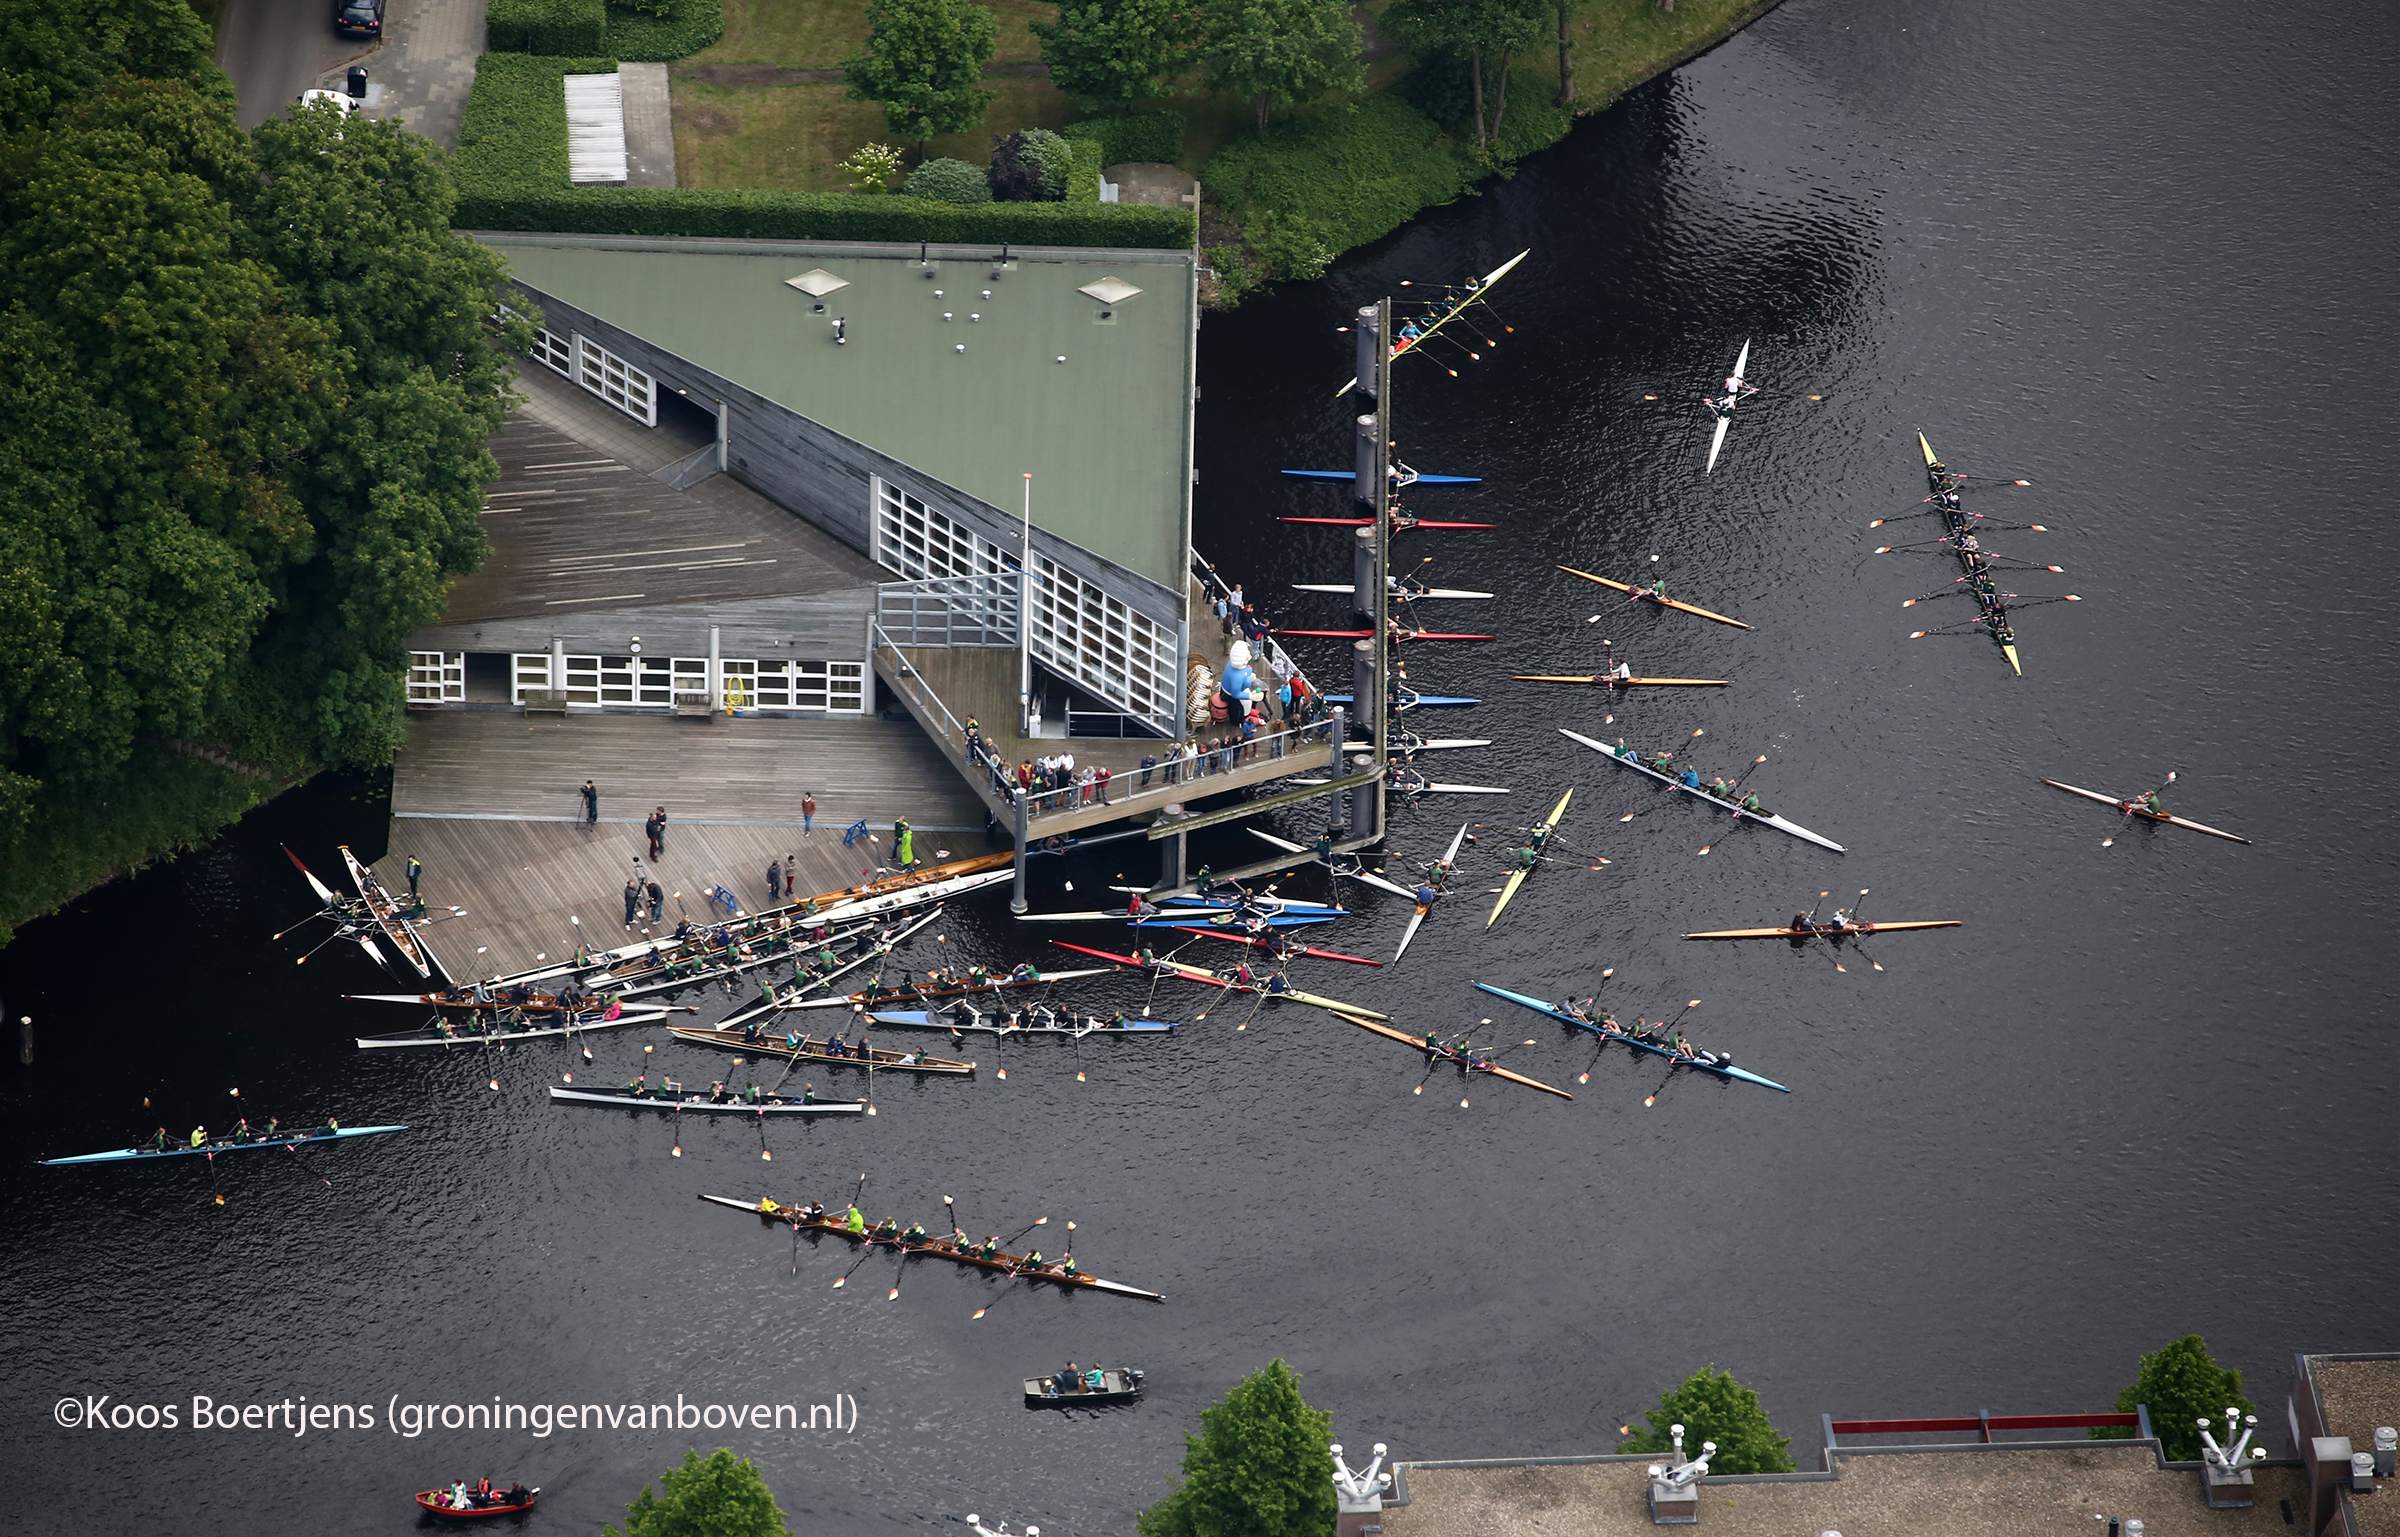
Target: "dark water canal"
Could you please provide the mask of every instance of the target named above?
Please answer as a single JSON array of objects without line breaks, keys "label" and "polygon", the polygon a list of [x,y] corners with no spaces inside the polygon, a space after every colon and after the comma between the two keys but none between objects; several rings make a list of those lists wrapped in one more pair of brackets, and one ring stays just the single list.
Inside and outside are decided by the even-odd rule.
[{"label": "dark water canal", "polygon": [[[546,1083],[632,1076],[640,1041],[604,1040],[590,1068],[555,1051],[394,1061],[348,1042],[401,1023],[335,996],[377,983],[354,952],[296,967],[270,934],[304,908],[275,846],[381,845],[382,810],[331,781],[286,799],[215,850],[97,896],[0,955],[0,997],[42,1021],[39,1067],[0,1076],[0,1467],[21,1532],[377,1533],[411,1525],[407,1490],[478,1471],[544,1485],[544,1529],[592,1531],[689,1444],[756,1456],[802,1532],[919,1530],[971,1509],[1076,1537],[1130,1532],[1206,1403],[1270,1356],[1290,1358],[1345,1439],[1421,1458],[1605,1451],[1630,1413],[1705,1361],[1752,1382],[1804,1456],[1815,1417],[2102,1409],[2148,1347],[2199,1330],[2273,1402],[2290,1350],[2387,1348],[2396,1237],[2389,941],[2395,893],[2385,521],[2396,465],[2375,360],[2391,355],[2392,34],[2304,8],[1795,0],[1719,51],[1632,97],[1499,187],[1203,332],[1202,549],[1297,623],[1335,624],[1341,603],[1278,590],[1347,576],[1342,535],[1272,521],[1335,508],[1274,470],[1346,462],[1344,315],[1376,294],[1533,255],[1495,296],[1505,332],[1480,364],[1402,369],[1403,457],[1483,484],[1420,498],[1419,512],[1499,523],[1492,533],[1410,535],[1440,582],[1502,594],[1440,616],[1501,639],[1411,653],[1418,685],[1487,702],[1431,724],[1496,745],[1442,757],[1441,775],[1514,793],[1399,810],[1394,848],[1426,858],[1462,820],[1520,825],[1576,786],[1563,837],[1612,863],[1550,866],[1486,934],[1491,841],[1399,970],[1314,966],[1303,983],[1445,1030],[1492,1015],[1512,1066],[1578,1097],[1431,1079],[1403,1048],[1299,1009],[1259,1013],[1162,988],[1175,1039],[981,1046],[978,1081],[879,1086],[875,1120],[757,1132],[552,1108]],[[864,1169],[872,1211],[1005,1233],[1047,1215],[1087,1270],[1166,1292],[1166,1306],[1013,1291],[940,1267],[851,1266],[694,1197],[842,1198]],[[1866,525],[1920,498],[1919,429],[1961,470],[2037,481],[1979,505],[2051,529],[1985,541],[2063,567],[2018,589],[2083,597],[2021,614],[2022,680],[1980,639],[1907,639],[1951,571]],[[414,1125],[379,1145],[135,1171],[33,1169],[29,1160],[227,1116],[233,1086],[251,1114]],[[643,1405],[843,1405],[844,1429],[394,1433],[395,1404]],[[1592,991],[1630,1017],[1702,999],[1688,1029],[1794,1093],[1666,1076],[1472,990]],[[1709,773],[1767,754],[1760,793],[1849,854],[1722,822],[1559,737],[1557,725],[1664,746],[1702,727]],[[1683,930],[1763,924],[1868,887],[1868,916],[1965,922],[1873,946],[1883,971],[1771,945],[1685,944]],[[1147,1406],[1081,1419],[1020,1410],[1017,1380],[1068,1357],[1147,1367]],[[1609,705],[1508,674],[1593,671],[1607,639],[1643,673],[1734,681]],[[2257,840],[2252,848],[2122,821],[2038,778],[2131,794],[2176,770],[2171,808]],[[190,1403],[295,1403],[368,1405],[374,1429],[192,1429]],[[1553,565],[1627,575],[1654,556],[1676,590],[1755,629],[1632,610]],[[1712,477],[1695,406],[1747,337],[1757,383]],[[949,945],[1003,962],[1036,950],[995,900],[944,922]],[[61,1429],[56,1401],[176,1406],[178,1429]],[[1367,892],[1330,942],[1388,955],[1407,904]],[[1041,906],[1083,905],[1146,854],[1047,870]],[[669,1069],[700,1078],[724,1060],[660,1044]],[[1077,995],[1140,1004],[1131,982]]]}]

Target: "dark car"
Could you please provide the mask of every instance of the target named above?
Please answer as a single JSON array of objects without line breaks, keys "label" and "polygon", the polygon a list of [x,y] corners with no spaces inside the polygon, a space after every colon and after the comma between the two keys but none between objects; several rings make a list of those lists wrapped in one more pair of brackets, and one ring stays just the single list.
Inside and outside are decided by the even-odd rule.
[{"label": "dark car", "polygon": [[346,35],[380,36],[385,12],[385,0],[334,0],[333,23],[335,32]]}]

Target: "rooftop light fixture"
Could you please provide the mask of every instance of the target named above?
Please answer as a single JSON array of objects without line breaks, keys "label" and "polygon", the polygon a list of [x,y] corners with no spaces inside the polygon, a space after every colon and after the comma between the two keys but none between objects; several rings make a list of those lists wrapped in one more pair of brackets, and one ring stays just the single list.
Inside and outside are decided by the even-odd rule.
[{"label": "rooftop light fixture", "polygon": [[1142,292],[1140,288],[1112,275],[1080,287],[1078,291],[1098,301],[1103,305],[1112,307]]}]

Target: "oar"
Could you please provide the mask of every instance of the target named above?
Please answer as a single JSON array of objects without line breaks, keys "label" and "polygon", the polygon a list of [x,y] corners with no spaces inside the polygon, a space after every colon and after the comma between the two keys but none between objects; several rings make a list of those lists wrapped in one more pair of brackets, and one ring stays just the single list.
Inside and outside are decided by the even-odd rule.
[{"label": "oar", "polygon": [[[1038,1219],[1018,1234],[1002,1241],[1003,1248],[1038,1227],[1047,1223],[1049,1219],[1046,1216]],[[1003,1287],[1022,1273],[1023,1260],[1021,1256],[1003,1276]],[[971,1317],[971,1321],[982,1318],[993,1304],[987,1303],[984,1308],[979,1308]]]},{"label": "oar", "polygon": [[[1702,1000],[1692,998],[1671,1021],[1662,1021],[1658,1027],[1671,1035],[1679,1030],[1681,1019],[1693,1008],[1697,1007]],[[1645,1108],[1652,1106],[1666,1085],[1662,1082],[1661,1088],[1644,1099]],[[1670,1082],[1676,1067],[1682,1064],[1683,1059],[1670,1056],[1669,1078]]]},{"label": "oar", "polygon": [[332,1188],[330,1181],[313,1165],[313,1160],[301,1157],[298,1143],[285,1143],[286,1150],[300,1160],[301,1165],[318,1178],[328,1189]]}]

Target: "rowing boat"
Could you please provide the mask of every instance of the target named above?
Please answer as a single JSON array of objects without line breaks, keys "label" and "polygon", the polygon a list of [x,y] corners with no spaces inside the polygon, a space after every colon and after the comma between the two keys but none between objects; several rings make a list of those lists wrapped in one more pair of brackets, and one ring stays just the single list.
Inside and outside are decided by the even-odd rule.
[{"label": "rowing boat", "polygon": [[1174,909],[1157,915],[1129,921],[1128,926],[1146,928],[1187,926],[1199,922],[1231,928],[1241,928],[1256,924],[1278,929],[1311,926],[1333,922],[1337,915],[1330,913],[1277,913],[1244,917],[1233,913],[1211,914],[1206,910]]},{"label": "rowing boat", "polygon": [[688,1043],[764,1056],[769,1055],[831,1067],[844,1067],[934,1075],[975,1075],[977,1063],[928,1057],[920,1053],[901,1053],[882,1048],[868,1048],[869,1056],[862,1058],[854,1047],[837,1056],[824,1051],[825,1042],[802,1036],[796,1048],[780,1035],[762,1034],[754,1040],[741,1031],[692,1027],[670,1029],[672,1038]]},{"label": "rowing boat", "polygon": [[533,1039],[568,1038],[593,1031],[660,1022],[673,1012],[696,1013],[695,1007],[644,1006],[618,1009],[613,1016],[571,1020],[537,1026],[507,1027],[494,1020],[485,1028],[437,1027],[354,1039],[359,1049],[389,1049],[492,1046]]},{"label": "rowing boat", "polygon": [[1572,1101],[1572,1094],[1496,1066],[1488,1061],[1471,1057],[1457,1049],[1403,1032],[1395,1028],[1347,1015],[1341,1015],[1349,1022],[1362,1028],[1401,1042],[1426,1055],[1433,1061],[1448,1062],[1470,1072],[1488,1074]]},{"label": "rowing boat", "polygon": [[482,1000],[463,989],[450,993],[342,995],[346,1000],[385,1002],[429,1007],[441,1012],[474,1013],[513,1013],[528,1016],[581,1013],[596,1010],[604,1017],[609,1009],[618,1005],[616,997],[604,995],[572,1002],[557,994],[528,993],[520,1002],[500,992]]},{"label": "rowing boat", "polygon": [[905,987],[864,990],[847,995],[801,1001],[789,1006],[799,1010],[911,1002],[934,1002],[1048,985],[1054,983],[1107,974],[1107,968],[1090,968],[1022,977],[1003,977],[931,988]]},{"label": "rowing boat", "polygon": [[1110,960],[1134,970],[1150,970],[1230,991],[1253,993],[1262,997],[1304,1004],[1334,1012],[1382,1020],[1390,1017],[1378,1011],[1298,990],[1273,991],[1258,983],[1243,983],[1217,975],[1205,969],[1160,957],[1145,965],[1139,958],[1054,941],[1068,949]]},{"label": "rowing boat", "polygon": [[[1479,705],[1484,701],[1475,697],[1428,695],[1411,692],[1403,692],[1395,695],[1389,703],[1391,711],[1399,712],[1418,707],[1462,707]],[[1353,700],[1352,694],[1321,694],[1321,699],[1328,704],[1349,705]]]},{"label": "rowing boat", "polygon": [[862,1102],[811,1102],[770,1095],[761,1101],[713,1100],[706,1094],[658,1095],[601,1094],[552,1086],[548,1091],[553,1102],[618,1106],[628,1108],[703,1113],[804,1116],[858,1114],[865,1108]]},{"label": "rowing boat", "polygon": [[1625,756],[1618,749],[1574,731],[1560,727],[1561,733],[1618,763],[1700,799],[1719,811],[1729,812],[1737,818],[1758,822],[1836,852],[1846,852],[1843,846],[1779,816],[1763,811],[1755,812],[1723,802],[1703,788],[1686,785],[1673,776],[1652,767],[1638,758]]},{"label": "rowing boat", "polygon": [[[1289,523],[1352,527],[1372,526],[1377,520],[1370,518],[1336,517],[1281,517],[1277,520]],[[1491,523],[1412,519],[1404,526],[1432,530],[1489,530],[1499,525]]]},{"label": "rowing boat", "polygon": [[1547,1002],[1486,983],[1475,982],[1478,989],[1554,1018],[1562,1022],[1612,1040],[1620,1041],[1639,1051],[1666,1058],[1678,1066],[1692,1068],[1721,1078],[1746,1082],[1785,1093],[1791,1092],[1786,1086],[1734,1065],[1730,1058],[1720,1055],[1713,1061],[1678,1056],[1672,1049],[1576,1015]]},{"label": "rowing boat", "polygon": [[1000,1023],[987,1023],[981,1011],[964,1002],[936,1014],[926,1011],[874,1012],[864,1016],[871,1024],[991,1034],[998,1037],[1014,1034],[1063,1035],[1078,1039],[1087,1034],[1174,1033],[1180,1025],[1176,1022],[1143,1019],[1060,1016],[1048,1008],[1031,1008],[1000,1016]]},{"label": "rowing boat", "polygon": [[[1547,818],[1530,831],[1530,846],[1538,859],[1561,818],[1573,793],[1570,787],[1560,798]],[[1520,864],[1519,868],[1509,875],[1487,921],[1487,931],[1493,926],[1524,882],[1533,866],[1529,864]]]},{"label": "rowing boat", "polygon": [[342,845],[339,850],[363,904],[386,938],[405,961],[422,977],[429,979],[441,974],[438,963],[431,957],[415,927],[372,870],[356,858],[348,846]]},{"label": "rowing boat", "polygon": [[2126,802],[2118,798],[2044,778],[2042,783],[2116,808],[2126,814],[2149,821],[2174,825],[2237,843],[2250,844],[2252,840],[2186,819],[2162,813],[2154,813],[2141,806]]},{"label": "rowing boat", "polygon": [[476,1520],[500,1516],[519,1514],[534,1508],[541,1488],[537,1486],[524,1492],[522,1500],[512,1501],[502,1491],[494,1491],[490,1497],[491,1503],[472,1505],[462,1508],[450,1504],[452,1489],[439,1489],[415,1492],[415,1502],[426,1512],[437,1517],[453,1520]]},{"label": "rowing boat", "polygon": [[1688,940],[1735,940],[1777,938],[1798,940],[1863,936],[1885,933],[1960,927],[1962,923],[1956,920],[1880,922],[1858,922],[1841,925],[1813,925],[1803,928],[1786,927],[1739,929],[1686,933],[1682,937]]},{"label": "rowing boat", "polygon": [[[1101,922],[1124,921],[1132,915],[1130,907],[1114,909],[1056,913],[1030,913],[1017,915],[1017,921],[1038,923]],[[1185,910],[1192,916],[1211,916],[1230,915],[1234,910],[1226,906],[1211,908]]]},{"label": "rowing boat", "polygon": [[[336,925],[337,937],[353,938],[372,961],[388,970],[390,965],[375,937],[381,928],[370,920],[361,921],[357,903],[342,898],[324,882],[287,846],[283,850],[320,902],[320,910],[316,915]],[[304,964],[308,957],[304,955],[298,964]]]},{"label": "rowing boat", "polygon": [[1139,1402],[1142,1397],[1142,1372],[1134,1370],[1100,1369],[1101,1387],[1095,1388],[1085,1386],[1072,1390],[1061,1390],[1053,1377],[1039,1377],[1023,1379],[1025,1405],[1029,1408],[1089,1408]]},{"label": "rowing boat", "polygon": [[[1488,592],[1441,588],[1431,588],[1415,590],[1394,587],[1390,592],[1391,598],[1401,601],[1412,601],[1418,599],[1491,599],[1496,595]],[[1293,584],[1293,590],[1332,594],[1351,594],[1355,588],[1341,584]]]},{"label": "rowing boat", "polygon": [[[1432,793],[1479,795],[1503,795],[1513,793],[1509,788],[1470,785],[1427,780],[1409,781],[1393,776],[1388,781],[1394,791],[1411,796]],[[1318,786],[1332,782],[1324,777],[1294,777],[1284,782],[1293,786]]]},{"label": "rowing boat", "polygon": [[1728,680],[1675,678],[1630,677],[1621,679],[1609,674],[1592,675],[1512,675],[1512,680],[1619,687],[1634,686],[1728,686]]},{"label": "rowing boat", "polygon": [[[1389,342],[1390,352],[1394,359],[1423,343],[1482,299],[1488,289],[1502,279],[1530,254],[1529,247],[1481,278],[1468,282],[1464,293],[1445,309],[1431,325],[1422,327],[1413,334],[1404,334]],[[1337,400],[1348,394],[1360,381],[1355,376],[1335,393]]]},{"label": "rowing boat", "polygon": [[[1271,885],[1265,894],[1246,898],[1252,906],[1272,910],[1340,916],[1346,911],[1337,903],[1326,903],[1276,896]],[[1173,894],[1159,899],[1162,906],[1187,909],[1218,906],[1218,900],[1195,894]],[[1229,884],[1240,890],[1238,883],[1219,881],[1211,884]]]},{"label": "rowing boat", "polygon": [[[1923,432],[1918,434],[1927,472],[1928,483],[1935,496],[1935,505],[1941,512],[1948,536],[1956,540],[1970,532],[1963,511],[1954,511],[1939,499],[1950,488],[1941,469],[1941,463]],[[2022,677],[2022,668],[2012,630],[2005,627],[2004,610],[1997,623],[1992,625],[1994,637],[2015,673]],[[1973,595],[1980,612],[1988,623],[1993,622],[1995,605],[1979,591]],[[1977,568],[1961,550],[1961,563],[1972,577]]]},{"label": "rowing boat", "polygon": [[[1431,909],[1431,902],[1418,901],[1394,956],[1395,965],[1405,953]],[[1467,834],[1468,824],[1462,823],[1442,859],[1441,865],[1452,866]],[[1437,886],[1433,888],[1438,896],[1441,889]]]},{"label": "rowing boat", "polygon": [[1704,474],[1713,472],[1713,468],[1726,437],[1733,411],[1738,405],[1742,387],[1746,383],[1745,374],[1747,355],[1750,343],[1747,339],[1742,345],[1730,378],[1730,387],[1724,407],[1717,412],[1712,442]]},{"label": "rowing boat", "polygon": [[1748,629],[1752,627],[1743,622],[1676,599],[1660,597],[1645,589],[1574,568],[1561,565],[1555,568],[1612,589],[1628,593],[1639,599],[1734,627]]},{"label": "rowing boat", "polygon": [[177,1144],[162,1150],[148,1145],[86,1155],[40,1160],[44,1165],[57,1166],[139,1161],[179,1156],[204,1155],[283,1148],[290,1149],[305,1144],[400,1132],[411,1129],[407,1124],[315,1130],[301,1136],[283,1133],[246,1142],[209,1142],[199,1147]]},{"label": "rowing boat", "polygon": [[[1285,476],[1315,481],[1350,482],[1357,478],[1354,470],[1303,470],[1285,469],[1280,472]],[[1409,483],[1429,485],[1444,484],[1481,484],[1479,477],[1416,473],[1410,477]]]},{"label": "rowing boat", "polygon": [[701,1200],[756,1215],[766,1222],[787,1226],[796,1232],[824,1233],[867,1248],[880,1247],[898,1250],[902,1255],[937,1258],[1014,1278],[1045,1282],[1071,1289],[1085,1289],[1163,1303],[1164,1295],[1080,1273],[1068,1275],[1049,1262],[1038,1269],[1027,1269],[1028,1257],[999,1253],[987,1258],[979,1250],[955,1248],[939,1239],[913,1244],[898,1236],[879,1236],[866,1232],[853,1232],[831,1217],[810,1219],[765,1197],[756,1203],[703,1194]]},{"label": "rowing boat", "polygon": [[[1240,944],[1276,953],[1280,949],[1276,943],[1262,937],[1229,933],[1185,926],[1178,926],[1181,931],[1204,937]],[[1377,967],[1384,963],[1372,959],[1310,946],[1297,946],[1297,953],[1304,956]]]},{"label": "rowing boat", "polygon": [[[1495,639],[1495,635],[1415,630],[1398,630],[1391,637],[1396,640],[1449,641],[1460,642],[1487,641]],[[1369,629],[1278,629],[1275,634],[1296,637],[1360,640],[1372,638],[1375,632]]]},{"label": "rowing boat", "polygon": [[[1362,867],[1354,870],[1334,870],[1341,876],[1405,897],[1414,895],[1408,888],[1399,885],[1376,873],[1366,870]],[[1298,854],[1307,854],[1313,852],[1302,845],[1256,827],[1247,829],[1254,836],[1283,851]]]},{"label": "rowing boat", "polygon": [[1415,737],[1413,733],[1404,733],[1390,744],[1390,752],[1405,756],[1424,751],[1464,749],[1491,745],[1493,739],[1425,739]]},{"label": "rowing boat", "polygon": [[938,905],[928,913],[883,935],[877,943],[846,961],[821,972],[795,963],[793,983],[779,995],[770,981],[762,981],[762,996],[717,1021],[716,1029],[728,1030],[742,1027],[754,1019],[777,1016],[810,991],[894,951],[899,944],[939,918],[944,909]]}]

